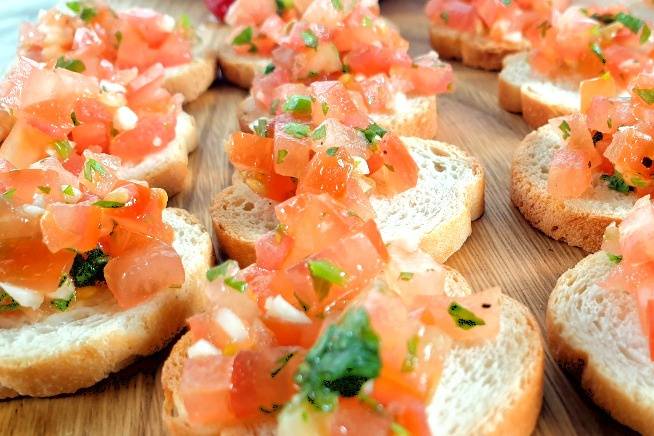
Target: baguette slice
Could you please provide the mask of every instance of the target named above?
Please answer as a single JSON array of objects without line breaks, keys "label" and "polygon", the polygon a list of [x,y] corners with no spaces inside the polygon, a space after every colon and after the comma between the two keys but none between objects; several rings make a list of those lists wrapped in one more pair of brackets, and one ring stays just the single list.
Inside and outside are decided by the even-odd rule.
[{"label": "baguette slice", "polygon": [[605,228],[613,221],[620,222],[632,208],[638,198],[632,193],[625,194],[609,189],[606,182],[597,177],[593,180],[593,185],[581,198],[562,200],[553,197],[548,191],[548,178],[550,164],[555,151],[563,146],[563,142],[555,127],[547,124],[527,135],[515,152],[512,163],[511,194],[512,202],[532,225],[550,237],[581,248],[591,253],[600,249]]},{"label": "baguette slice", "polygon": [[[484,171],[477,160],[455,146],[436,141],[407,137],[401,138],[419,167],[418,182],[414,188],[389,198],[376,196],[371,198],[371,204],[376,213],[376,221],[384,240],[403,238],[417,243],[438,261],[443,262],[461,247],[471,232],[471,221],[483,215],[484,203]],[[235,183],[218,194],[211,209],[212,220],[221,248],[242,266],[255,262],[255,242],[266,233],[275,229],[278,223],[274,214],[274,201],[258,196],[235,174]]]},{"label": "baguette slice", "polygon": [[522,113],[524,119],[531,127],[536,128],[546,124],[548,120],[555,117],[580,111],[580,101],[579,86],[581,79],[573,77],[566,77],[565,79],[553,80],[534,71],[528,59],[528,52],[520,52],[504,58],[503,68],[499,75],[499,82],[498,97],[500,106],[509,112]]},{"label": "baguette slice", "polygon": [[195,150],[198,144],[197,131],[194,118],[182,110],[178,117],[175,131],[176,135],[174,139],[159,152],[148,156],[140,163],[133,165],[125,163],[119,171],[119,176],[125,179],[144,180],[154,187],[165,189],[169,196],[179,193],[184,188],[186,179],[189,172],[188,167],[188,154]]},{"label": "baguette slice", "polygon": [[511,54],[527,49],[530,45],[526,42],[499,42],[480,35],[475,35],[457,30],[444,25],[430,24],[430,37],[431,45],[439,54],[440,58],[461,60],[464,65],[475,68],[492,71],[499,71],[502,67],[504,58]]},{"label": "baguette slice", "polygon": [[272,62],[272,58],[254,53],[242,54],[236,52],[233,47],[229,38],[232,32],[232,28],[224,24],[212,24],[211,29],[215,36],[218,64],[223,76],[230,82],[244,89],[249,89],[252,85],[253,80],[256,75],[264,72],[266,66]]},{"label": "baguette slice", "polygon": [[654,421],[654,364],[650,358],[648,340],[642,332],[638,313],[633,296],[625,292],[607,291],[596,284],[606,277],[613,266],[605,252],[598,252],[587,257],[561,276],[550,296],[547,309],[547,332],[550,348],[556,360],[564,367],[580,377],[582,387],[588,392],[595,403],[606,410],[618,421],[643,434],[653,434],[652,425]]},{"label": "baguette slice", "polygon": [[175,232],[173,246],[183,260],[186,280],[181,289],[169,289],[161,292],[147,302],[126,310],[120,310],[109,291],[98,292],[86,300],[78,300],[68,311],[51,315],[35,323],[0,329],[0,399],[23,395],[43,397],[72,392],[92,385],[124,367],[140,356],[148,355],[162,348],[183,326],[186,318],[202,305],[202,285],[213,254],[210,237],[208,233],[194,216],[181,209],[167,208],[164,212],[164,221],[173,227]]},{"label": "baguette slice", "polygon": [[[438,128],[438,121],[436,96],[420,96],[408,97],[403,94],[398,94],[394,101],[393,110],[387,113],[369,113],[370,118],[382,127],[400,136],[410,136],[427,139],[432,139],[436,136]],[[240,129],[245,132],[252,132],[251,124],[259,118],[269,116],[257,107],[253,98],[249,95],[240,103],[238,116]]]},{"label": "baguette slice", "polygon": [[[532,432],[539,414],[542,398],[544,356],[541,338],[535,319],[525,307],[508,296],[503,296],[499,332],[497,338],[484,344],[475,346],[456,345],[447,356],[439,384],[430,404],[427,409],[429,424],[433,435],[498,435],[503,434],[528,435]],[[175,435],[274,435],[275,428],[273,423],[225,428],[209,427],[200,428],[188,426],[182,400],[177,391],[181,378],[183,366],[192,338],[188,333],[174,347],[163,368],[162,381],[164,393],[163,416],[169,431]],[[456,271],[448,270],[445,292],[449,295],[466,295],[473,292],[463,277]]]}]

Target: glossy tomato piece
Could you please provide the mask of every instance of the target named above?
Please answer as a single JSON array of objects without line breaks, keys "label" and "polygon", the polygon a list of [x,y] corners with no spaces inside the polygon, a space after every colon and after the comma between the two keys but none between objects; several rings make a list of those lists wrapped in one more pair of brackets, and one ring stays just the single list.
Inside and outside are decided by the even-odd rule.
[{"label": "glossy tomato piece", "polygon": [[377,152],[382,164],[378,169],[369,175],[376,183],[376,193],[383,195],[390,196],[406,190],[416,186],[418,178],[418,167],[400,138],[388,132],[379,142]]},{"label": "glossy tomato piece", "polygon": [[325,137],[321,140],[314,140],[312,145],[313,151],[323,151],[335,147],[340,147],[345,149],[350,156],[357,156],[367,160],[370,155],[369,144],[361,132],[336,120],[331,118],[326,118],[319,128],[325,127]]},{"label": "glossy tomato piece", "polygon": [[[311,89],[318,102],[325,108],[317,113],[324,113],[329,118],[335,119],[344,124],[351,127],[365,128],[370,124],[366,113],[360,111],[352,100],[348,91],[342,83],[338,81],[324,81],[320,82],[312,82]],[[318,121],[322,121],[321,117]]]},{"label": "glossy tomato piece", "polygon": [[414,60],[413,64],[409,65],[400,64],[392,66],[390,73],[391,79],[396,79],[404,84],[403,89],[406,92],[411,92],[423,95],[430,95],[442,93],[450,90],[453,83],[453,73],[451,65],[441,62],[435,52],[430,53],[417,58]]},{"label": "glossy tomato piece", "polygon": [[88,122],[73,128],[71,134],[72,134],[72,138],[76,145],[76,151],[81,153],[85,149],[90,148],[96,151],[105,151],[109,148],[110,132],[107,126],[101,122]]},{"label": "glossy tomato piece", "polygon": [[101,122],[108,125],[112,122],[113,118],[112,113],[101,102],[94,98],[81,98],[75,103],[74,108],[75,118],[81,123]]},{"label": "glossy tomato piece", "polygon": [[177,119],[176,114],[169,114],[165,115],[152,115],[141,117],[134,129],[121,132],[114,139],[109,146],[110,153],[120,158],[124,163],[137,163],[143,160],[147,156],[162,150],[175,138],[175,130]]},{"label": "glossy tomato piece", "polygon": [[277,201],[285,201],[294,195],[297,187],[297,182],[295,178],[284,176],[274,173],[270,174],[258,173],[252,171],[243,174],[245,182],[253,191],[262,196]]},{"label": "glossy tomato piece", "polygon": [[380,73],[389,73],[393,66],[400,66],[409,67],[413,64],[411,58],[405,51],[384,47],[368,46],[353,50],[345,56],[344,63],[348,65],[353,74],[362,74],[366,76],[371,76]]},{"label": "glossy tomato piece", "polygon": [[282,122],[275,125],[275,129],[273,153],[274,167],[276,173],[282,175],[292,177],[300,177],[305,171],[310,159],[311,149],[311,141],[310,137],[299,137],[295,134],[289,132],[289,124]]},{"label": "glossy tomato piece", "polygon": [[384,406],[387,413],[393,417],[396,422],[408,431],[410,435],[428,436],[431,434],[427,418],[424,401],[418,397],[414,396],[412,392],[404,390],[408,385],[399,385],[392,380],[384,377],[379,377],[375,382],[372,397]]},{"label": "glossy tomato piece", "polygon": [[67,98],[61,98],[42,101],[22,108],[19,114],[28,124],[54,139],[65,139],[67,135],[74,126],[70,115],[73,109],[74,102]]},{"label": "glossy tomato piece", "polygon": [[581,99],[581,112],[585,113],[590,107],[592,102],[595,97],[615,97],[617,94],[617,87],[612,75],[608,74],[602,76],[581,81],[579,88]]},{"label": "glossy tomato piece", "polygon": [[112,228],[111,223],[103,214],[102,208],[92,205],[88,202],[75,204],[55,203],[48,206],[40,222],[44,242],[53,253],[66,249],[72,249],[79,252],[85,252],[96,248],[99,239],[109,233]]},{"label": "glossy tomato piece", "polygon": [[237,132],[232,134],[226,147],[230,161],[237,169],[252,171],[268,174],[274,173],[273,153],[274,139],[242,132]]},{"label": "glossy tomato piece", "polygon": [[343,148],[337,147],[316,153],[309,163],[307,167],[300,178],[297,190],[297,194],[306,193],[311,193],[315,194],[326,193],[336,198],[342,196],[347,188],[348,182],[352,176],[354,165],[351,158]]},{"label": "glossy tomato piece", "polygon": [[443,24],[455,29],[466,32],[473,31],[477,19],[477,15],[473,5],[467,1],[449,0],[430,0],[425,7],[425,12],[432,22]]},{"label": "glossy tomato piece", "polygon": [[10,162],[17,168],[25,168],[34,162],[47,156],[46,150],[52,145],[53,141],[52,137],[22,120],[18,120],[0,146],[0,157]]},{"label": "glossy tomato piece", "polygon": [[373,409],[373,406],[364,403],[358,398],[348,398],[342,397],[338,399],[338,404],[332,424],[332,428],[331,435],[335,436],[340,435],[349,435],[354,436],[367,434],[374,435],[384,435],[391,434],[392,416],[382,413]]},{"label": "glossy tomato piece", "polygon": [[287,235],[285,231],[281,230],[277,230],[269,233],[259,239],[255,244],[256,259],[259,266],[268,270],[272,270],[280,268],[293,246],[293,239]]},{"label": "glossy tomato piece", "polygon": [[321,331],[322,324],[322,320],[313,320],[307,324],[301,324],[285,321],[278,318],[270,317],[264,317],[262,320],[275,337],[276,343],[282,346],[299,346],[305,348],[309,348],[314,345]]}]

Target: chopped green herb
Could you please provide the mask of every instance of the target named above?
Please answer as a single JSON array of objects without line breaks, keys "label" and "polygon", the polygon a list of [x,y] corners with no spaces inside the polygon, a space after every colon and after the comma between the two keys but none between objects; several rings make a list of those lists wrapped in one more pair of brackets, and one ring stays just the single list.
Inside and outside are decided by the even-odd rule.
[{"label": "chopped green herb", "polygon": [[292,113],[297,115],[306,116],[311,115],[312,109],[312,102],[311,97],[303,95],[291,95],[286,101],[283,106],[282,111]]},{"label": "chopped green herb", "polygon": [[639,32],[645,23],[644,21],[632,15],[623,12],[619,12],[615,17],[615,21],[617,21],[621,23],[635,34]]},{"label": "chopped green herb", "polygon": [[310,133],[310,129],[309,125],[301,123],[291,122],[287,124],[283,127],[284,132],[299,139],[307,137]]},{"label": "chopped green herb", "polygon": [[411,436],[411,433],[404,427],[400,424],[396,422],[392,422],[390,427],[392,432],[396,436]]},{"label": "chopped green herb", "polygon": [[326,150],[326,154],[329,156],[335,156],[339,148],[340,147],[330,147]]},{"label": "chopped green herb", "polygon": [[331,0],[331,3],[335,10],[342,11],[343,9],[343,5],[341,0]]},{"label": "chopped green herb", "polygon": [[251,26],[249,26],[244,29],[237,35],[236,35],[232,41],[233,46],[234,45],[244,45],[251,44],[252,42],[253,34],[253,30]]},{"label": "chopped green herb", "polygon": [[271,378],[275,378],[284,368],[288,363],[295,355],[297,353],[293,352],[289,352],[281,357],[276,361],[276,365],[277,365],[270,374]]},{"label": "chopped green herb", "polygon": [[362,26],[365,27],[371,27],[373,23],[372,19],[367,15],[362,18]]},{"label": "chopped green herb", "polygon": [[219,277],[223,276],[223,277],[227,275],[230,269],[236,270],[238,268],[238,264],[233,260],[228,260],[218,265],[207,270],[206,275],[207,280],[211,282]]},{"label": "chopped green herb", "polygon": [[72,152],[73,148],[71,144],[68,140],[64,139],[62,140],[55,141],[53,145],[55,150],[59,157],[63,160],[67,160]]},{"label": "chopped green herb", "polygon": [[78,1],[70,1],[72,2],[67,2],[66,5],[70,10],[76,14],[80,14],[79,13],[81,10],[81,3]]},{"label": "chopped green herb", "polygon": [[94,159],[88,159],[85,163],[83,171],[84,176],[87,181],[93,182],[94,173],[95,174],[103,175],[106,174],[106,170],[104,168],[99,162]]},{"label": "chopped green herb", "polygon": [[71,119],[73,123],[74,126],[79,126],[80,124],[78,120],[75,112],[73,112],[75,111],[71,112]]},{"label": "chopped green herb", "polygon": [[244,293],[247,288],[247,282],[239,280],[236,279],[232,277],[229,277],[224,279],[224,283],[228,286],[237,291],[241,293]]},{"label": "chopped green herb", "polygon": [[63,312],[67,310],[70,306],[70,305],[76,297],[76,293],[73,291],[69,297],[65,299],[54,299],[50,302],[53,307],[59,311]]},{"label": "chopped green herb", "polygon": [[318,46],[318,37],[316,36],[314,32],[309,29],[307,29],[301,33],[301,36],[304,43],[307,47],[316,49]]},{"label": "chopped green herb", "polygon": [[321,108],[323,113],[323,115],[327,115],[327,114],[329,111],[329,106],[326,102],[322,102],[321,104]]},{"label": "chopped green herb", "polygon": [[464,330],[469,330],[477,326],[485,325],[485,321],[474,314],[474,313],[455,302],[452,302],[448,308],[448,312],[457,326]]},{"label": "chopped green herb", "polygon": [[102,200],[91,203],[93,204],[91,205],[103,208],[120,208],[125,206],[125,203],[115,201]]},{"label": "chopped green herb", "polygon": [[512,1],[513,0],[501,0],[502,3],[506,6],[510,6]]},{"label": "chopped green herb", "polygon": [[346,74],[351,72],[351,67],[347,64],[342,64],[342,72]]},{"label": "chopped green herb", "polygon": [[418,335],[413,335],[407,342],[407,352],[401,368],[402,372],[410,372],[414,370],[418,359],[417,354],[419,339]]},{"label": "chopped green herb", "polygon": [[612,119],[609,117],[607,120],[607,125],[610,130],[612,127]]},{"label": "chopped green herb", "polygon": [[440,13],[440,17],[443,22],[447,24],[449,20],[449,13],[446,11],[444,11]]},{"label": "chopped green herb", "polygon": [[616,255],[611,253],[607,253],[608,258],[611,263],[618,264],[622,261],[623,257],[622,255]]},{"label": "chopped green herb", "polygon": [[316,128],[312,133],[311,137],[315,140],[321,140],[325,138],[326,136],[326,127],[323,123],[322,125]]},{"label": "chopped green herb", "polygon": [[598,42],[592,42],[590,46],[591,51],[596,55],[602,64],[606,64],[606,59],[604,55],[601,47]]},{"label": "chopped green herb", "polygon": [[72,185],[67,185],[62,189],[62,193],[67,196],[71,197],[75,195],[74,189]]},{"label": "chopped green herb", "polygon": [[373,122],[365,129],[361,130],[365,137],[367,141],[371,144],[375,143],[385,135],[388,132],[377,124]]},{"label": "chopped green herb", "polygon": [[278,150],[276,161],[277,164],[282,164],[287,156],[288,154],[288,150],[284,149],[279,149],[281,150]]},{"label": "chopped green herb", "polygon": [[16,188],[9,188],[9,189],[5,191],[2,195],[2,197],[3,199],[8,201],[12,200],[16,192]]},{"label": "chopped green herb", "polygon": [[270,63],[265,67],[264,72],[264,74],[267,75],[275,71],[276,66],[272,63]]},{"label": "chopped green herb", "polygon": [[278,14],[282,14],[288,10],[292,9],[294,6],[294,1],[292,0],[275,0]]},{"label": "chopped green herb", "polygon": [[609,189],[615,190],[615,191],[623,193],[628,193],[632,188],[627,184],[622,175],[618,171],[614,171],[614,173],[612,176],[606,175],[601,175],[601,180],[606,181],[608,184]]},{"label": "chopped green herb", "polygon": [[275,115],[277,112],[278,107],[280,102],[279,99],[275,98],[271,103],[270,113],[271,115]]},{"label": "chopped green herb", "polygon": [[85,64],[81,61],[77,59],[66,59],[61,55],[57,60],[55,66],[57,68],[61,68],[69,70],[74,72],[81,73],[85,71]]},{"label": "chopped green herb", "polygon": [[339,285],[344,285],[347,279],[347,274],[342,269],[330,262],[325,260],[309,260],[307,264],[313,283],[314,289],[321,299],[327,295],[332,284]]},{"label": "chopped green herb", "polygon": [[409,272],[400,272],[399,277],[401,280],[405,281],[409,281],[413,278],[414,274],[415,273]]},{"label": "chopped green herb", "polygon": [[564,140],[571,136],[571,128],[567,121],[565,120],[564,120],[560,123],[559,128],[563,135]]},{"label": "chopped green herb", "polygon": [[642,179],[638,177],[631,177],[631,184],[636,187],[643,188],[647,186],[647,182]]},{"label": "chopped green herb", "polygon": [[17,310],[21,307],[10,295],[0,288],[0,312],[5,312]]},{"label": "chopped green herb", "polygon": [[646,24],[645,24],[642,29],[641,35],[640,38],[640,44],[644,44],[649,41],[652,32],[651,31],[650,27]]},{"label": "chopped green herb", "polygon": [[642,88],[635,88],[634,87],[633,92],[637,95],[645,102],[649,105],[653,104],[654,102],[654,89],[650,88],[646,89]]},{"label": "chopped green herb", "polygon": [[268,124],[268,120],[264,117],[260,118],[254,123],[253,128],[254,131],[258,136],[265,137],[267,136]]},{"label": "chopped green herb", "polygon": [[379,352],[379,340],[371,325],[367,312],[362,308],[356,308],[347,311],[339,322],[328,327],[308,353],[305,360],[300,366],[295,378],[301,393],[316,408],[324,412],[332,412],[337,404],[339,395],[345,397],[352,397],[357,395],[366,381],[378,377],[381,369],[381,360]]},{"label": "chopped green herb", "polygon": [[79,15],[82,20],[87,23],[91,21],[96,17],[97,13],[96,9],[95,9],[91,7],[83,7]]},{"label": "chopped green herb", "polygon": [[77,254],[73,262],[70,272],[70,274],[76,287],[81,287],[93,285],[104,280],[104,268],[109,260],[109,256],[104,253],[99,247],[84,254]]},{"label": "chopped green herb", "polygon": [[192,23],[190,17],[186,14],[182,14],[179,18],[178,22],[182,29],[186,31],[188,31],[192,29]]},{"label": "chopped green herb", "polygon": [[40,186],[38,186],[38,189],[43,193],[47,195],[48,194],[50,194],[51,190],[50,186],[44,185]]}]

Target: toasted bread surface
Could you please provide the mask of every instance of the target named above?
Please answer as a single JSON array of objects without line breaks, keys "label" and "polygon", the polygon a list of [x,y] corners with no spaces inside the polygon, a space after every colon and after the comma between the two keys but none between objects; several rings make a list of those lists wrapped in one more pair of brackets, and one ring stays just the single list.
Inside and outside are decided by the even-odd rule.
[{"label": "toasted bread surface", "polygon": [[511,186],[511,198],[513,203],[530,223],[548,236],[591,252],[599,250],[605,228],[613,221],[620,222],[633,206],[637,198],[633,193],[624,194],[609,189],[606,182],[602,181],[598,176],[594,178],[592,187],[580,198],[564,200],[553,197],[548,190],[548,180],[550,164],[555,151],[563,146],[563,142],[555,127],[548,124],[527,135],[515,152],[512,163]]},{"label": "toasted bread surface", "polygon": [[220,24],[212,26],[212,30],[216,36],[217,60],[223,76],[232,83],[242,88],[247,89],[251,87],[254,77],[258,74],[263,72],[267,65],[273,61],[270,57],[254,53],[248,53],[242,54],[235,51],[231,42],[232,28],[227,25]]},{"label": "toasted bread surface", "polygon": [[[446,358],[440,382],[427,409],[429,425],[434,435],[459,435],[469,434],[492,435],[510,434],[515,435],[527,435],[532,432],[539,414],[542,398],[544,356],[541,337],[535,320],[526,308],[509,297],[503,296],[499,332],[496,338],[480,345],[472,346],[455,345]],[[224,435],[274,435],[274,423],[267,422],[259,426],[246,426],[227,428],[211,426],[200,428],[190,426],[178,390],[187,350],[193,340],[188,333],[175,346],[165,364],[162,375],[162,384],[164,392],[163,417],[170,432],[175,435],[219,434]],[[446,280],[446,294],[451,295],[466,295],[473,292],[463,277],[456,271],[449,269]]]},{"label": "toasted bread surface", "polygon": [[547,334],[551,352],[559,364],[580,378],[581,384],[595,402],[622,423],[643,434],[650,435],[654,434],[651,424],[654,420],[654,363],[650,358],[648,338],[642,332],[635,297],[625,292],[609,291],[599,285],[607,276],[614,266],[605,252],[598,252],[587,257],[561,276],[550,296],[547,309]]},{"label": "toasted bread surface", "polygon": [[164,87],[170,92],[183,94],[185,103],[196,99],[207,90],[216,77],[216,60],[214,56],[204,55],[203,56],[194,58],[191,62],[178,66],[166,68],[164,75]]},{"label": "toasted bread surface", "polygon": [[120,310],[108,289],[100,289],[87,299],[76,301],[68,311],[50,315],[38,321],[0,328],[0,399],[23,395],[41,397],[73,392],[92,385],[126,366],[138,357],[150,354],[160,349],[183,327],[185,319],[203,304],[201,287],[213,254],[209,235],[196,218],[184,210],[169,208],[164,211],[164,221],[173,227],[175,234],[173,246],[181,257],[185,270],[185,282],[181,288],[163,290],[146,302],[130,309]]}]

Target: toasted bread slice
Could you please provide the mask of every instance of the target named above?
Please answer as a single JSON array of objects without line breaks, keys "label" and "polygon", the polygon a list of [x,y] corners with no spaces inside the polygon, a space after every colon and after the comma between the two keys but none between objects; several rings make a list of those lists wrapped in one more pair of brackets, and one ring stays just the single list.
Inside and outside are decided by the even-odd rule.
[{"label": "toasted bread slice", "polygon": [[431,24],[430,29],[430,37],[431,45],[439,54],[440,58],[461,60],[464,65],[475,68],[492,71],[497,71],[502,68],[504,57],[528,48],[528,42],[503,42],[492,40],[483,36],[460,31],[446,26]]},{"label": "toasted bread slice", "polygon": [[548,119],[580,111],[580,101],[579,86],[581,78],[567,77],[555,80],[535,72],[530,65],[527,51],[507,56],[504,60],[504,65],[499,75],[499,82],[498,97],[500,106],[505,110],[516,113],[522,113],[524,119],[530,126],[537,128],[547,123]]},{"label": "toasted bread slice", "polygon": [[173,227],[175,234],[173,246],[182,259],[185,270],[185,282],[181,288],[164,290],[145,303],[126,310],[121,310],[107,289],[95,293],[87,299],[76,301],[68,311],[50,315],[36,322],[0,328],[0,399],[23,395],[41,397],[73,392],[92,385],[124,367],[140,356],[151,354],[161,348],[183,327],[185,319],[201,304],[202,281],[210,264],[213,253],[209,234],[194,216],[183,210],[169,208],[164,211],[164,221]]},{"label": "toasted bread slice", "polygon": [[654,364],[650,357],[648,338],[643,334],[634,296],[624,292],[609,291],[596,284],[605,279],[613,266],[605,252],[598,252],[587,257],[561,276],[550,296],[547,309],[547,332],[550,349],[558,362],[580,378],[582,387],[588,392],[595,403],[606,410],[617,420],[643,434],[652,434],[652,423],[654,419]]},{"label": "toasted bread slice", "polygon": [[151,186],[165,189],[170,196],[180,192],[184,187],[188,172],[188,154],[197,148],[198,140],[194,117],[184,112],[180,112],[175,131],[176,135],[174,139],[159,152],[148,156],[141,162],[135,165],[124,163],[119,172],[120,177],[125,179],[146,180]]},{"label": "toasted bread slice", "polygon": [[[500,330],[496,338],[481,345],[471,346],[456,345],[447,356],[439,384],[430,404],[427,409],[429,424],[433,435],[466,434],[489,435],[511,434],[516,435],[528,435],[532,432],[539,414],[542,398],[544,355],[540,333],[533,315],[522,305],[508,296],[503,296],[500,320]],[[209,427],[199,428],[189,426],[183,404],[177,390],[188,348],[193,340],[188,333],[174,347],[163,368],[162,381],[164,393],[163,416],[169,431],[175,435],[221,434],[226,435],[273,435],[275,431],[274,423],[226,428]],[[445,292],[449,295],[467,295],[473,292],[462,276],[454,270],[448,270]]]},{"label": "toasted bread slice", "polygon": [[[398,94],[395,99],[392,111],[385,113],[369,113],[370,118],[382,127],[400,136],[410,136],[427,139],[433,139],[436,135],[438,128],[438,122],[436,96],[420,96],[408,97],[402,94]],[[251,132],[251,124],[259,118],[267,116],[267,114],[258,109],[253,98],[249,96],[240,104],[238,117],[241,130]]]},{"label": "toasted bread slice", "polygon": [[564,200],[554,198],[548,191],[548,179],[550,164],[555,151],[563,146],[563,142],[555,127],[548,124],[527,135],[515,152],[512,165],[511,198],[514,204],[531,224],[550,237],[581,248],[591,253],[600,249],[605,228],[613,221],[620,222],[632,208],[638,198],[633,193],[625,194],[609,189],[607,183],[596,177],[593,181],[593,185],[581,198]]},{"label": "toasted bread slice", "polygon": [[247,89],[251,87],[254,77],[265,70],[266,66],[272,62],[272,58],[254,53],[241,54],[236,52],[233,47],[229,38],[232,32],[232,27],[222,24],[212,24],[211,29],[215,36],[215,40],[218,64],[222,73],[223,77],[232,83],[242,88]]},{"label": "toasted bread slice", "polygon": [[[401,137],[419,167],[418,186],[390,198],[377,196],[371,197],[371,204],[376,213],[376,221],[384,240],[388,241],[399,238],[408,239],[417,243],[437,260],[443,262],[461,247],[471,232],[471,221],[483,215],[484,203],[484,172],[478,161],[457,147],[437,141],[406,137]],[[265,233],[274,229],[278,224],[274,212],[275,202],[259,196],[243,183],[237,175],[233,186],[227,188],[217,195],[211,211],[212,220],[221,248],[242,266],[255,262],[254,244]]]},{"label": "toasted bread slice", "polygon": [[164,87],[173,94],[178,93],[183,94],[185,103],[196,99],[209,88],[216,76],[216,59],[212,56],[204,55],[195,58],[189,63],[173,67],[166,67],[164,75]]}]

